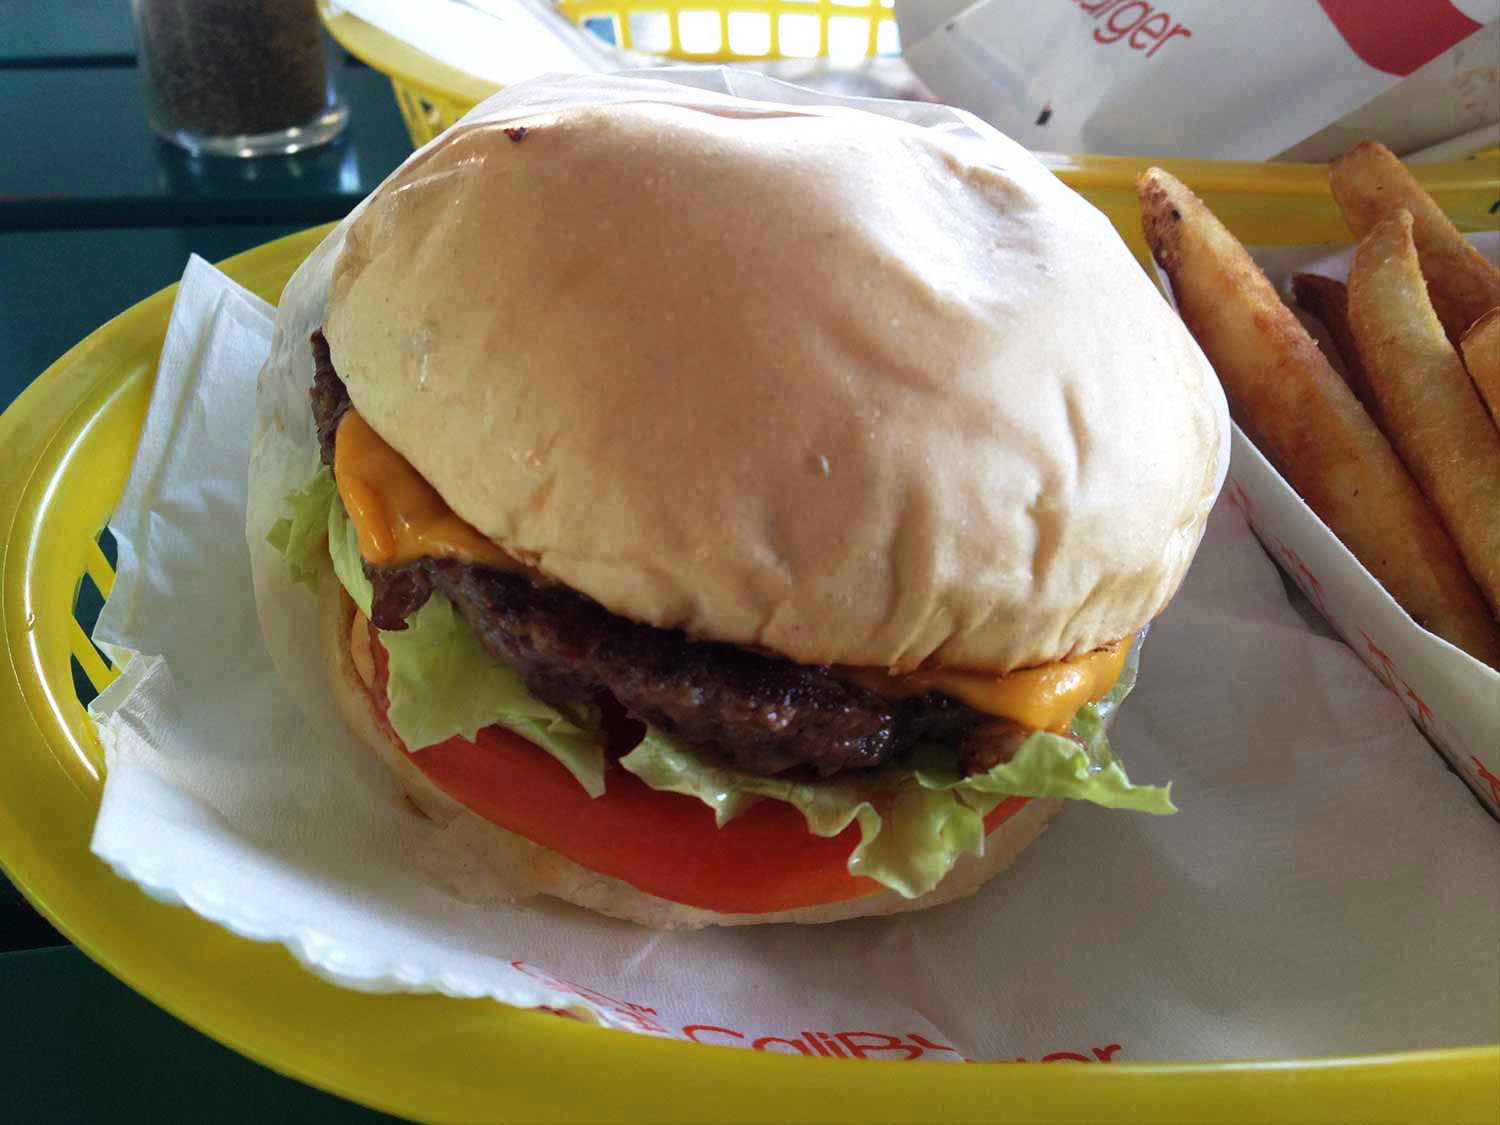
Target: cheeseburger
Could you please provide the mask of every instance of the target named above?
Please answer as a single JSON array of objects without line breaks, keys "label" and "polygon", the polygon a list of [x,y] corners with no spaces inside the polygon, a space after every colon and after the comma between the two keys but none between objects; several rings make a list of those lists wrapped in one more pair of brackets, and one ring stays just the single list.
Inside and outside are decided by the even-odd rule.
[{"label": "cheeseburger", "polygon": [[[1104,218],[1015,145],[961,139],[862,111],[755,103],[622,79],[631,96],[611,105],[571,104],[557,95],[463,123],[402,167],[335,233],[288,289],[262,394],[264,442],[308,446],[301,487],[272,497],[280,568],[317,588],[322,654],[342,719],[428,818],[450,829],[506,895],[542,893],[658,927],[840,919],[919,908],[971,893],[1011,862],[1069,799],[1140,812],[1171,812],[1166,789],[1133,783],[1109,750],[1105,722],[1134,680],[1138,637],[1182,581],[1222,477],[1223,400],[1195,345]],[[294,372],[297,419],[269,387]],[[298,630],[313,645],[309,619],[267,623],[268,635]]]}]

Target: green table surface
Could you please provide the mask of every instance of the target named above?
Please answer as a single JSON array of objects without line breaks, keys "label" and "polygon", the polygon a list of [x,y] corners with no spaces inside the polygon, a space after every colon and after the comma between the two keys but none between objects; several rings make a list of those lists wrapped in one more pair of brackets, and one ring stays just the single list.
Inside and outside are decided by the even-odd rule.
[{"label": "green table surface", "polygon": [[0,368],[0,404],[7,403],[67,349],[121,311],[179,279],[190,253],[215,261],[310,225],[306,223],[213,226],[29,231],[0,231]]},{"label": "green table surface", "polygon": [[25,65],[64,65],[77,62],[128,64],[134,53],[129,0],[0,0],[0,66]]},{"label": "green table surface", "polygon": [[[0,98],[5,102],[5,160],[0,163],[0,410],[64,352],[117,313],[178,279],[191,252],[215,261],[309,225],[341,217],[409,152],[409,142],[385,77],[359,66],[345,73],[352,123],[340,143],[296,157],[247,162],[194,160],[157,141],[147,127],[142,95],[132,62],[127,0],[0,0]],[[0,880],[0,1122],[391,1121],[288,1079],[230,1052],[134,994],[92,963],[34,912],[14,887]]]},{"label": "green table surface", "polygon": [[[193,157],[157,139],[148,127],[141,80],[134,66],[0,67],[0,105],[5,105],[5,159],[0,164],[0,229],[289,222],[307,226],[341,217],[410,152],[410,142],[386,76],[364,66],[345,67],[344,87],[351,123],[337,143],[291,156],[253,160]],[[45,0],[31,0],[35,7],[51,7]]]},{"label": "green table surface", "polygon": [[[392,1120],[297,1083],[233,1053],[145,1001],[73,948],[28,906],[16,889],[0,877],[0,1091],[0,1121],[30,1122],[375,1122]],[[0,232],[0,408],[7,404],[57,357],[108,319],[179,278],[190,252],[215,261],[301,228],[297,225],[245,224],[228,226]]]},{"label": "green table surface", "polygon": [[4,1089],[0,1118],[20,1125],[83,1122],[215,1123],[315,1122],[326,1125],[396,1121],[283,1077],[206,1038],[143,999],[70,946],[0,956],[0,1089]]}]

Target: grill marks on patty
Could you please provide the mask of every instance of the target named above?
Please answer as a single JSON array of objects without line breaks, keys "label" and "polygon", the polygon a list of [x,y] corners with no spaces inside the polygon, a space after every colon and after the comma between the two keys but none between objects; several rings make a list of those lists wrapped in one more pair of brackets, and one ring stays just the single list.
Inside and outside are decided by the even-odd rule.
[{"label": "grill marks on patty", "polygon": [[[877,766],[921,739],[958,743],[986,717],[942,693],[893,702],[831,676],[826,668],[794,664],[729,644],[693,641],[680,631],[652,627],[615,615],[592,600],[563,586],[545,586],[489,567],[429,558],[398,566],[363,566],[374,588],[371,619],[379,629],[396,630],[437,590],[450,599],[494,657],[516,668],[533,695],[552,704],[590,700],[607,691],[633,716],[713,751],[741,769],[766,776],[805,766],[821,776]],[[317,370],[311,396],[324,463],[332,467],[337,426],[351,405],[320,330],[311,337]]]},{"label": "grill marks on patty", "polygon": [[632,716],[709,747],[744,770],[771,775],[804,764],[822,775],[880,764],[923,729],[962,720],[953,706],[903,707],[835,679],[823,669],[793,664],[728,644],[690,642],[683,633],[637,624],[562,586],[538,587],[523,577],[442,560],[428,565],[435,584],[473,625],[488,650],[518,669],[534,694],[550,702],[592,698],[601,688],[610,692]]}]

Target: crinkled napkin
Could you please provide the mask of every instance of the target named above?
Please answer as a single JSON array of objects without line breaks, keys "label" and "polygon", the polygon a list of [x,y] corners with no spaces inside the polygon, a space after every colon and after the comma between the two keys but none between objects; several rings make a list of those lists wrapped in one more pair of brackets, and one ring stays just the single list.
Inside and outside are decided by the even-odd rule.
[{"label": "crinkled napkin", "polygon": [[[241,936],[284,943],[312,973],[354,989],[488,996],[516,1006],[563,1008],[620,1028],[775,1051],[885,1058],[1138,1060],[1308,1056],[1473,1044],[1500,1040],[1500,825],[1485,813],[1355,654],[1290,603],[1286,585],[1235,509],[1221,500],[1184,587],[1145,642],[1139,685],[1123,707],[1112,743],[1139,782],[1173,782],[1177,816],[1150,816],[1073,803],[1010,870],[971,899],[932,911],[809,928],[784,926],[658,934],[546,900],[467,902],[443,889],[459,871],[433,871],[434,827],[409,813],[382,771],[342,729],[323,681],[313,596],[289,578],[260,582],[279,630],[269,637],[287,676],[279,676],[258,626],[245,524],[256,377],[272,346],[272,311],[196,258],[184,274],[140,451],[111,527],[119,543],[120,573],[95,635],[107,645],[139,654],[93,707],[109,766],[93,851],[157,899],[183,904]],[[727,91],[781,101],[830,101],[758,78],[712,70],[671,72],[685,102]],[[988,136],[973,118],[941,107],[860,103],[941,129]],[[513,87],[475,111],[496,119],[533,112],[547,95]],[[288,482],[313,467],[285,457]]]}]

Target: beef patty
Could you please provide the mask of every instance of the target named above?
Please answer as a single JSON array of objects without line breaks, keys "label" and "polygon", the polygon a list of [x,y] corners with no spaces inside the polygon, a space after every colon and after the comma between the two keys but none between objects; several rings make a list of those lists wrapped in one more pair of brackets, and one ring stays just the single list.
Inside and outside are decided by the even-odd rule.
[{"label": "beef patty", "polygon": [[[922,739],[957,743],[985,717],[940,692],[894,702],[832,676],[826,667],[800,665],[729,644],[695,641],[680,631],[652,627],[618,616],[584,595],[560,585],[540,585],[523,576],[480,565],[425,558],[404,565],[363,567],[374,588],[371,619],[378,629],[399,631],[435,590],[450,598],[494,657],[516,668],[533,695],[555,705],[610,693],[630,715],[704,747],[750,773],[770,775],[805,766],[824,778],[841,770],[874,768]],[[311,396],[324,462],[332,467],[338,425],[351,403],[333,365],[321,330],[311,336],[317,371]]]}]

